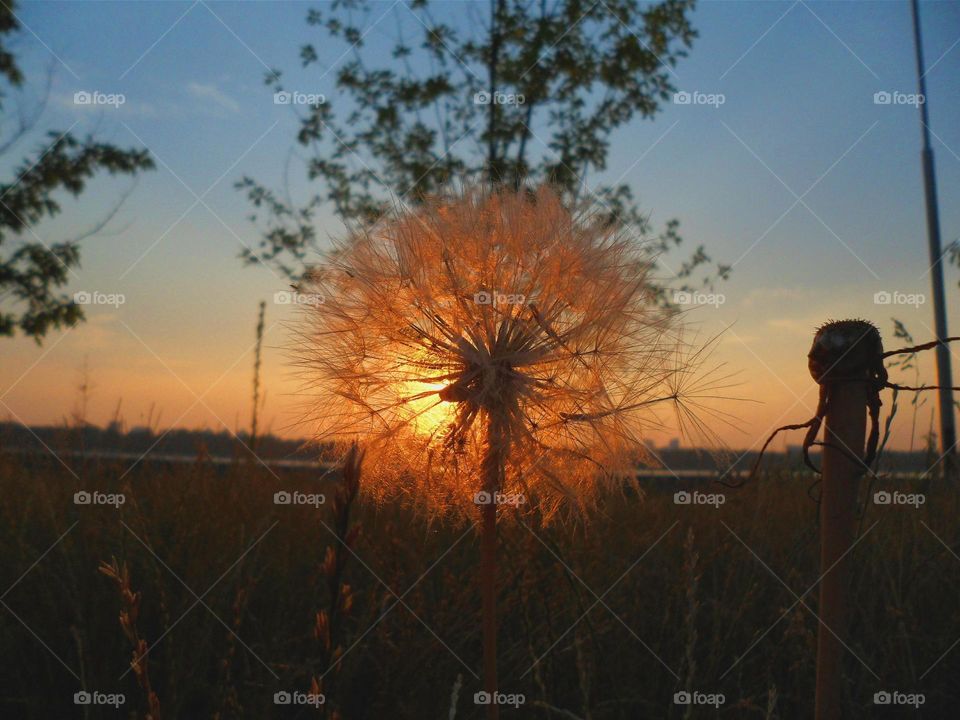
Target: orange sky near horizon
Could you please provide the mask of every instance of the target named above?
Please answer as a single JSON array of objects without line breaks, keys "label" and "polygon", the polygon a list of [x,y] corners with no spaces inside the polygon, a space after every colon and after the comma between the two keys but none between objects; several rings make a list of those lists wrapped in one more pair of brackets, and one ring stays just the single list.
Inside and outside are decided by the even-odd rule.
[{"label": "orange sky near horizon", "polygon": [[[237,315],[198,333],[180,334],[166,342],[137,332],[116,310],[96,308],[86,324],[49,337],[42,347],[22,339],[4,341],[7,351],[0,369],[0,417],[30,425],[57,424],[79,412],[82,402],[82,387],[87,377],[87,421],[104,427],[118,412],[127,428],[147,424],[149,418],[160,427],[238,431],[250,428],[255,316],[254,306],[245,322]],[[870,316],[862,301],[815,303],[798,292],[745,293],[736,304],[728,302],[718,308],[700,307],[688,315],[688,323],[698,326],[700,339],[723,332],[708,368],[722,365],[717,374],[733,373],[735,386],[724,392],[733,399],[712,403],[713,407],[736,416],[736,424],[706,419],[730,449],[757,448],[776,425],[807,420],[815,410],[818,392],[806,369],[806,355],[816,324],[841,315],[830,310],[830,305],[851,308],[850,316]],[[286,438],[309,438],[313,429],[300,421],[309,401],[299,392],[303,383],[287,360],[293,307],[268,303],[262,368],[263,408],[260,428]],[[936,400],[932,394],[919,409],[914,445],[922,446]],[[909,448],[911,421],[895,423],[890,447]],[[920,341],[927,339],[922,308],[919,313],[899,313]],[[667,428],[651,433],[650,440],[660,447],[680,434],[663,414]],[[930,379],[934,373],[931,355],[920,362],[920,378]],[[781,436],[773,448],[799,444],[800,432]],[[890,338],[890,323],[879,322],[889,350],[902,344]],[[913,413],[906,395],[901,396],[900,418]],[[794,308],[794,316],[776,310],[778,306]],[[738,295],[735,280],[724,289]],[[886,391],[884,413],[888,411],[890,391]],[[806,307],[801,317],[796,317],[796,307]],[[913,384],[913,374],[898,378]],[[698,444],[685,438],[681,445]]]}]

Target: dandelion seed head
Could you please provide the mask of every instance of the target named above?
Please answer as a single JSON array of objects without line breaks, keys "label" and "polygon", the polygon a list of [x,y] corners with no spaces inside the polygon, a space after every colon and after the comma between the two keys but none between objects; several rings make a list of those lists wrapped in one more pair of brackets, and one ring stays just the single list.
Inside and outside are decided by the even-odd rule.
[{"label": "dandelion seed head", "polygon": [[653,286],[654,260],[648,248],[629,234],[611,227],[597,213],[571,213],[550,189],[531,192],[473,191],[396,212],[370,229],[347,236],[305,279],[300,290],[324,297],[324,303],[304,306],[294,351],[309,394],[309,419],[320,442],[363,441],[368,447],[376,496],[405,495],[432,512],[471,508],[484,457],[498,452],[503,470],[496,489],[533,499],[547,515],[565,502],[589,503],[601,481],[630,474],[637,463],[651,460],[641,439],[662,422],[656,413],[664,403],[682,410],[684,419],[698,429],[706,428],[692,409],[681,403],[694,366],[678,315],[657,303]]}]

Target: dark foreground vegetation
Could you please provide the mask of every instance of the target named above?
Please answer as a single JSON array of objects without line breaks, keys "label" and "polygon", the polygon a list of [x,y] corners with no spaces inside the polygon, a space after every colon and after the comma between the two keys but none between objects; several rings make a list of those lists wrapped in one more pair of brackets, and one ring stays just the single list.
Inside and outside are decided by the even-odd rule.
[{"label": "dark foreground vegetation", "polygon": [[[477,539],[471,527],[429,522],[399,507],[376,508],[344,491],[342,478],[303,468],[278,471],[243,459],[224,469],[205,463],[166,465],[72,458],[66,463],[0,453],[0,716],[7,718],[339,718],[343,720],[480,718],[483,708],[474,703],[480,665]],[[524,697],[522,706],[501,708],[504,718],[810,718],[812,714],[818,575],[816,504],[808,493],[810,481],[770,474],[739,489],[702,486],[701,493],[724,493],[724,504],[676,504],[672,492],[656,489],[610,498],[591,518],[542,525],[529,505],[503,512],[500,555],[500,674],[503,693]],[[857,603],[847,644],[845,717],[957,717],[960,701],[960,557],[957,494],[951,486],[932,481],[901,492],[925,492],[922,506],[865,503],[861,539],[844,562]],[[920,708],[875,705],[875,692],[923,693]],[[326,495],[324,504],[275,504],[275,492],[284,491]],[[675,704],[676,692],[724,695],[720,707]],[[276,704],[276,693],[309,693],[326,697],[323,706]],[[121,707],[74,703],[80,692],[124,695]],[[90,504],[76,504],[74,494],[94,491]],[[864,496],[885,488],[880,480]]]}]

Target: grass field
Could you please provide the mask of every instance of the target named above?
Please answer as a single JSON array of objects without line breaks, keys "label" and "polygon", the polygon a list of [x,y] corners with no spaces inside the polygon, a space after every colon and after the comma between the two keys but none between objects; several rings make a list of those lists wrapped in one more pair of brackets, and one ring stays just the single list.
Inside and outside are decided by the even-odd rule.
[{"label": "grass field", "polygon": [[[371,507],[361,493],[351,505],[333,506],[339,480],[288,469],[278,478],[254,461],[231,466],[142,464],[121,479],[130,463],[71,461],[76,478],[55,460],[0,454],[0,590],[0,716],[7,718],[146,717],[151,711],[165,718],[327,717],[345,720],[481,718],[483,708],[473,702],[480,685],[479,599],[476,576],[478,541],[473,527],[435,524],[399,507]],[[769,475],[739,489],[700,487],[703,493],[724,493],[722,506],[676,504],[671,491],[648,489],[610,498],[587,520],[542,526],[529,506],[503,511],[500,536],[500,686],[519,707],[502,707],[503,717],[611,720],[642,718],[812,718],[818,571],[816,502],[807,494],[811,479]],[[960,703],[960,602],[960,532],[955,489],[933,483],[921,507],[865,504],[861,538],[845,561],[857,607],[847,638],[845,717],[955,717]],[[873,695],[881,691],[923,694],[922,706],[877,706]],[[274,493],[283,490],[326,495],[320,506],[274,504]],[[74,504],[74,492],[124,493],[121,506]],[[323,705],[276,704],[275,693],[309,693],[314,678]],[[129,571],[129,595],[99,567],[113,562]],[[75,704],[74,694],[85,689],[101,703],[122,692],[123,705]],[[130,663],[139,640],[149,651],[134,673]],[[685,690],[701,704],[677,704],[674,695]]]}]

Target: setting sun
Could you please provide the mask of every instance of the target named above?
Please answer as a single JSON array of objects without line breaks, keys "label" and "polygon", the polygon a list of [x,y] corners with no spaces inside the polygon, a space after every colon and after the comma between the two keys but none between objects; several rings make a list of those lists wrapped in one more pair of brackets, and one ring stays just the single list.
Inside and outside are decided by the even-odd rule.
[{"label": "setting sun", "polygon": [[408,398],[406,405],[411,415],[410,426],[414,432],[423,435],[431,435],[441,430],[455,418],[457,404],[441,400],[439,394],[448,386],[443,383],[427,383],[416,381],[409,381],[402,384],[404,397]]}]

